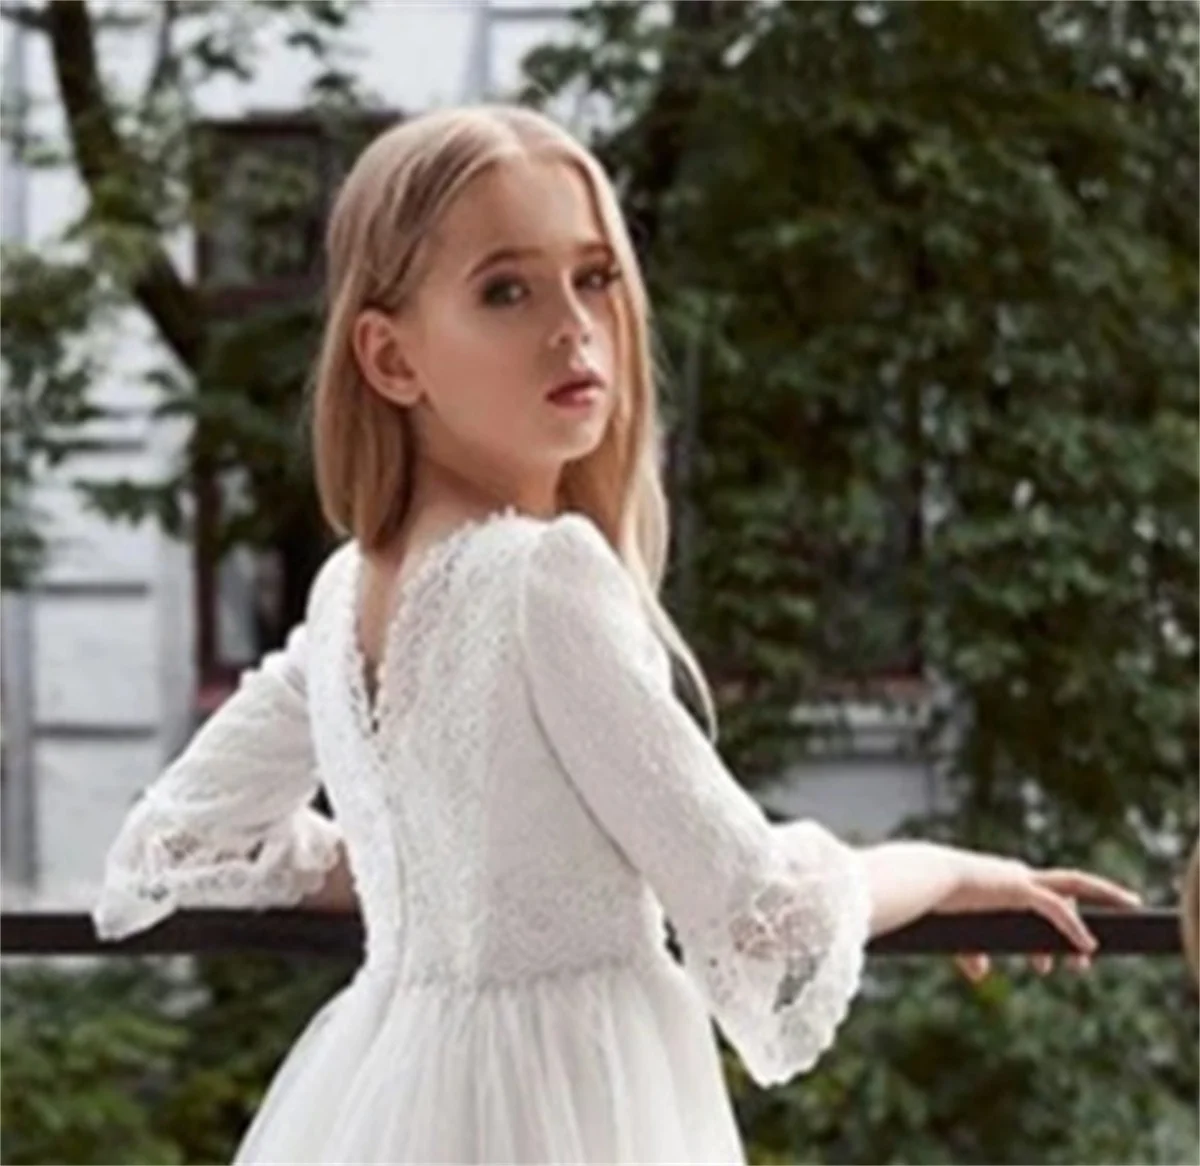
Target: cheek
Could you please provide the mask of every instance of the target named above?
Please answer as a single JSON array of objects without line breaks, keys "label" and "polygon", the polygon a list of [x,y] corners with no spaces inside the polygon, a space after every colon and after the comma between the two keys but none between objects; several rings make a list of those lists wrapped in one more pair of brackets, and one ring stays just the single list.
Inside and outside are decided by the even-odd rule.
[{"label": "cheek", "polygon": [[528,377],[530,343],[520,325],[513,317],[468,306],[450,305],[430,317],[423,348],[423,357],[429,380],[443,400],[473,394],[478,387],[486,385],[492,389],[490,400],[503,393],[504,384]]},{"label": "cheek", "polygon": [[503,330],[497,328],[487,312],[477,310],[469,306],[449,304],[438,314],[428,335],[445,363],[459,363],[474,359],[495,345]]},{"label": "cheek", "polygon": [[[545,342],[552,324],[533,311],[480,309],[476,304],[444,303],[428,315],[423,346],[424,363],[432,383],[440,387],[442,398],[474,395],[470,386],[487,385],[491,390],[487,398],[502,410],[511,393],[527,394],[532,379],[537,384],[546,374],[550,354]],[[595,303],[592,313],[594,336],[593,359],[609,377],[615,376],[625,338],[620,308],[612,301]]]},{"label": "cheek", "polygon": [[537,385],[543,372],[536,367],[536,343],[529,327],[523,326],[515,313],[494,312],[456,305],[430,316],[423,349],[423,359],[428,383],[443,421],[462,435],[488,443],[520,426],[523,414],[517,404],[530,398],[530,385]]}]

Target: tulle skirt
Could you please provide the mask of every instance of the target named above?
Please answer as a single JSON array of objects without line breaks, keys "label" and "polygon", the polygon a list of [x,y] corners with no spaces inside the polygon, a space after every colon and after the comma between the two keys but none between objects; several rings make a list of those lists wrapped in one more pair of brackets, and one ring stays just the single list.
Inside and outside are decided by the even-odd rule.
[{"label": "tulle skirt", "polygon": [[691,980],[664,952],[661,959],[563,973],[469,991],[446,981],[398,984],[391,973],[365,969],[317,1012],[282,1063],[235,1157],[235,1163],[745,1163],[711,1021]]}]

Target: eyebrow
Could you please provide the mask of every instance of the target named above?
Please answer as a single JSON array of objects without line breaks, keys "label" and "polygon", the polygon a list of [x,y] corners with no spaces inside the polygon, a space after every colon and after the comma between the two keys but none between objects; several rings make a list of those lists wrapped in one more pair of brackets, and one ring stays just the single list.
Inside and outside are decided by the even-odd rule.
[{"label": "eyebrow", "polygon": [[[527,247],[505,246],[489,252],[484,258],[474,265],[468,273],[467,279],[473,278],[485,270],[500,263],[545,254],[542,249],[535,247]],[[612,247],[602,239],[577,243],[575,249],[580,255],[596,252],[613,253]]]}]

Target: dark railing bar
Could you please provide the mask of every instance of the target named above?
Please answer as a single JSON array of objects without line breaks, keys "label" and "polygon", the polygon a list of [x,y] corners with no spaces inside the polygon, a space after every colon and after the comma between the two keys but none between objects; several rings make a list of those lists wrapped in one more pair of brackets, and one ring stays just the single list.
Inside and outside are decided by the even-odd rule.
[{"label": "dark railing bar", "polygon": [[[114,943],[97,940],[90,916],[81,912],[4,912],[0,917],[0,955],[84,955],[203,954],[237,951],[351,957],[361,953],[363,936],[360,916],[313,910],[194,910],[178,912],[155,927]],[[1072,950],[1063,936],[1039,915],[1019,911],[929,916],[870,942],[870,956],[921,955],[985,952],[998,955]],[[1080,912],[1101,945],[1097,956],[1180,956],[1182,951],[1179,912],[1168,908],[1123,912],[1085,909]]]}]

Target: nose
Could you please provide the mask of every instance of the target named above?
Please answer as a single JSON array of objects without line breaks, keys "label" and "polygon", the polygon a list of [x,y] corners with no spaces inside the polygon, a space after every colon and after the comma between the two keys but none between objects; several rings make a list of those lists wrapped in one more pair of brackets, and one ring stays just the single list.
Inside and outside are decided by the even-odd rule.
[{"label": "nose", "polygon": [[565,344],[585,348],[593,341],[593,326],[589,313],[576,297],[569,294],[564,297],[561,316],[552,331],[551,346],[557,349]]}]

